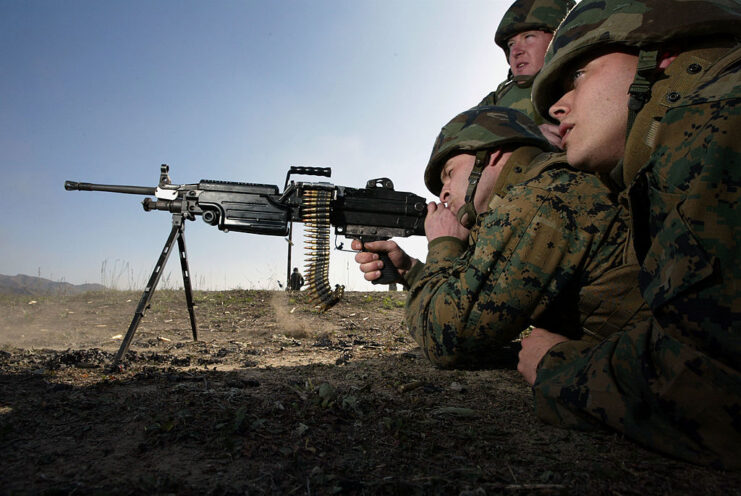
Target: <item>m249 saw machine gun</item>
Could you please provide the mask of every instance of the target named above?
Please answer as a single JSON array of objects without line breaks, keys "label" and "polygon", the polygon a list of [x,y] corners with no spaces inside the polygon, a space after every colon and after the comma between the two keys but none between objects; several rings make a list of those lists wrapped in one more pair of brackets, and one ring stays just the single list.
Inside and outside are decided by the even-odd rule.
[{"label": "m249 saw machine gun", "polygon": [[[353,188],[334,185],[327,182],[295,182],[290,179],[292,174],[331,177],[331,168],[291,167],[287,174],[283,193],[275,185],[203,180],[196,184],[175,185],[171,183],[168,164],[161,166],[159,186],[153,187],[96,184],[65,181],[65,190],[100,191],[155,196],[142,201],[145,211],[161,210],[172,213],[172,229],[143,293],[128,331],[114,360],[114,366],[123,357],[149,304],[175,241],[178,245],[185,292],[194,340],[198,340],[184,236],[185,220],[193,220],[199,215],[207,223],[225,232],[229,231],[279,236],[288,236],[290,222],[302,222],[305,226],[305,246],[308,262],[305,274],[308,287],[307,296],[323,312],[341,299],[344,287],[337,285],[333,291],[328,282],[330,243],[330,229],[333,225],[336,234],[366,242],[424,234],[425,199],[412,193],[395,191],[391,180],[384,178],[369,180],[365,188]],[[373,284],[388,284],[398,281],[398,272],[386,255],[381,255],[384,265],[381,278]]]}]

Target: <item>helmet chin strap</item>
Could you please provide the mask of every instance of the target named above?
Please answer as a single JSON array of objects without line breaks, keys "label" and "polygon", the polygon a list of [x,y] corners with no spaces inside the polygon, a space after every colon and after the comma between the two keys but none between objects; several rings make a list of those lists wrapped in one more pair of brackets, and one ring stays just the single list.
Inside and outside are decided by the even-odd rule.
[{"label": "helmet chin strap", "polygon": [[653,83],[658,65],[658,50],[640,50],[638,57],[638,64],[635,78],[629,89],[630,99],[628,105],[629,111],[626,135],[626,140],[631,130],[637,115],[650,98],[651,94],[651,87]]},{"label": "helmet chin strap", "polygon": [[[628,104],[628,117],[625,138],[626,144],[638,114],[649,100],[651,96],[651,88],[654,82],[659,64],[658,59],[658,50],[639,50],[638,63],[635,77],[628,91],[630,96]],[[603,175],[602,178],[612,190],[619,191],[625,189],[624,172],[624,157],[617,164],[607,175]]]},{"label": "helmet chin strap", "polygon": [[492,153],[491,150],[480,150],[475,155],[476,159],[472,170],[469,176],[469,182],[465,197],[465,205],[458,211],[457,218],[460,223],[467,229],[471,229],[475,223],[477,215],[475,208],[474,201],[476,190],[483,171],[488,164]]}]

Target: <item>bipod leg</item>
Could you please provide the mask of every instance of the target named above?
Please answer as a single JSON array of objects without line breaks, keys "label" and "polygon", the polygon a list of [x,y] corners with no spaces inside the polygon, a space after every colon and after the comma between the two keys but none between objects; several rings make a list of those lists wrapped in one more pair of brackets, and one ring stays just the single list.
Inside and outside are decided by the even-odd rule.
[{"label": "bipod leg", "polygon": [[191,323],[193,338],[194,341],[198,341],[197,327],[195,317],[191,283],[184,236],[184,229],[181,230],[177,238],[180,256],[180,260],[181,264],[186,301]]},{"label": "bipod leg", "polygon": [[110,367],[115,368],[128,350],[134,335],[146,311],[149,307],[152,296],[163,272],[164,267],[168,259],[176,238],[182,236],[183,222],[177,223],[173,218],[173,226],[163,249],[142,295],[139,302],[128,330],[118,351]]}]

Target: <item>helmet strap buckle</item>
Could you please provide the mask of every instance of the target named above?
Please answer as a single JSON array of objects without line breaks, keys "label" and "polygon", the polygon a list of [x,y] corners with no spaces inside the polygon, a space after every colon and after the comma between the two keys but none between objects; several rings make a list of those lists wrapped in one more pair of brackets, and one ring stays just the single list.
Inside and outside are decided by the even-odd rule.
[{"label": "helmet strap buckle", "polygon": [[474,200],[478,184],[484,169],[487,166],[491,156],[491,150],[478,150],[475,155],[476,159],[473,168],[469,176],[469,182],[465,197],[465,205],[459,211],[457,217],[459,222],[469,230],[475,223],[477,213],[475,209]]},{"label": "helmet strap buckle", "polygon": [[657,60],[658,54],[658,50],[640,50],[638,57],[638,64],[635,78],[629,89],[630,99],[628,105],[629,110],[628,123],[626,134],[627,138],[637,115],[646,103],[651,98],[651,89],[658,64]]}]

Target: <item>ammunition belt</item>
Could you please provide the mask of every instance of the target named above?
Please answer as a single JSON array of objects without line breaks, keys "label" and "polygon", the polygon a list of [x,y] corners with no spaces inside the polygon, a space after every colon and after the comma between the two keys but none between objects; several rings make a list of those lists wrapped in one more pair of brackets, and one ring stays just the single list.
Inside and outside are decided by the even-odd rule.
[{"label": "ammunition belt", "polygon": [[324,312],[338,302],[342,297],[344,290],[344,286],[337,285],[334,292],[331,288],[328,279],[330,248],[330,214],[332,191],[315,189],[306,189],[302,197],[301,215],[304,226],[306,265],[305,278],[307,282],[307,296],[309,300],[320,312]]}]

